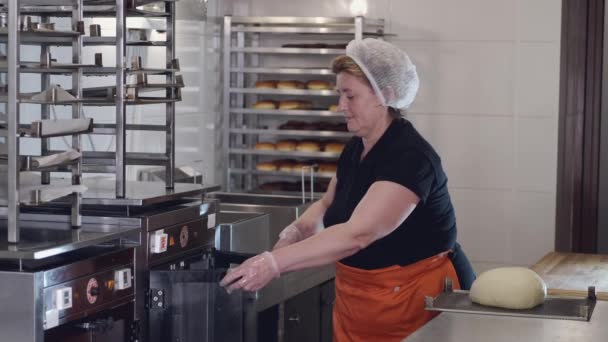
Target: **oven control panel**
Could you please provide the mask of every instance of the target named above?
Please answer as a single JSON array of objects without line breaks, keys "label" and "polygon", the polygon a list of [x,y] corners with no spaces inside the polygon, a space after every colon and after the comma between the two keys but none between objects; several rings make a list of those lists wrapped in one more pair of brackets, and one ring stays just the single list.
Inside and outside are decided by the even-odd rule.
[{"label": "oven control panel", "polygon": [[215,230],[208,228],[208,217],[203,217],[193,221],[150,232],[148,236],[148,256],[150,261],[155,261],[171,257],[187,251],[205,246],[213,246]]},{"label": "oven control panel", "polygon": [[[61,270],[61,274],[55,276],[61,278],[62,282],[44,288],[43,292],[44,310],[44,329],[47,330],[67,322],[78,319],[113,306],[132,301],[134,297],[134,272],[132,252],[122,256],[125,258],[113,258],[82,261]],[[68,280],[70,274],[78,275]]]}]

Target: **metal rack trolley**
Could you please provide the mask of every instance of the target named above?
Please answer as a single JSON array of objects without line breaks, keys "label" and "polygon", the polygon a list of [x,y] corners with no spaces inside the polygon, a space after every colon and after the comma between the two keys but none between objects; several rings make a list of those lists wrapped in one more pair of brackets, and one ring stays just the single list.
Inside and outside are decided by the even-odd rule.
[{"label": "metal rack trolley", "polygon": [[[288,138],[325,138],[343,140],[352,136],[347,132],[308,130],[283,130],[268,128],[260,123],[265,119],[323,119],[334,120],[341,118],[342,114],[319,108],[302,110],[260,109],[251,108],[252,104],[259,99],[269,96],[286,99],[290,96],[325,101],[338,98],[334,90],[286,89],[258,89],[254,87],[255,81],[267,75],[274,77],[299,79],[303,77],[325,79],[332,74],[328,67],[313,67],[305,60],[316,57],[325,59],[324,65],[328,65],[331,58],[344,53],[344,49],[332,44],[307,44],[302,47],[270,47],[278,42],[291,43],[294,38],[311,40],[322,43],[345,42],[351,39],[361,39],[365,36],[384,37],[384,20],[359,17],[332,18],[328,17],[241,17],[225,16],[224,21],[223,74],[224,81],[223,98],[223,131],[224,188],[228,191],[251,191],[255,189],[259,177],[278,177],[298,179],[300,172],[264,171],[256,170],[255,163],[265,157],[288,158],[312,158],[322,160],[336,160],[339,154],[330,152],[270,151],[253,149],[260,136]],[[282,61],[296,61],[306,67],[278,66],[276,62],[266,63],[266,56],[280,56]],[[333,172],[315,172],[314,176],[319,179],[331,179]]]},{"label": "metal rack trolley", "polygon": [[[7,114],[0,116],[0,136],[5,138],[6,151],[0,151],[0,159],[7,168],[6,199],[0,199],[0,214],[8,218],[8,243],[19,244],[19,212],[22,204],[40,204],[69,194],[72,202],[71,226],[78,227],[82,224],[80,209],[83,202],[81,191],[76,191],[82,182],[82,173],[115,173],[115,200],[127,197],[126,165],[163,165],[166,169],[166,187],[170,192],[174,188],[175,140],[175,102],[181,99],[182,78],[178,74],[179,64],[175,57],[175,0],[163,0],[164,11],[147,10],[146,6],[157,0],[2,0],[0,10],[7,27],[0,30],[0,42],[7,45],[6,65],[0,67],[0,72],[7,72],[6,95],[0,96],[0,101],[6,102]],[[35,135],[35,128],[51,122],[49,109],[52,104],[72,106],[72,119],[84,121],[83,106],[115,106],[115,124],[97,124],[92,122],[78,133],[73,130],[51,135]],[[56,155],[65,151],[51,151],[48,137],[61,136],[72,136],[71,148],[77,153],[77,157],[39,169],[31,163],[32,157],[20,155],[19,138],[25,136],[40,138],[41,156]],[[126,153],[126,130],[166,132],[166,153]],[[146,38],[134,41],[127,40],[126,17],[164,18],[166,37],[165,41],[152,41]],[[126,123],[126,106],[144,104],[166,104],[166,125],[131,125]],[[139,63],[126,60],[126,46],[164,46],[166,50],[166,67],[157,69],[145,68]],[[82,151],[80,133],[116,135],[116,152],[94,152]],[[83,47],[104,45],[116,47],[116,66],[104,68],[100,57],[91,65],[83,64]],[[90,36],[85,36],[84,17],[116,17],[116,37],[101,36],[99,30],[92,27]],[[19,92],[19,77],[25,73],[40,73],[43,93],[33,96]],[[22,103],[41,103],[41,120],[27,125],[20,124],[19,110]],[[116,86],[93,88],[83,88],[84,76],[116,76]],[[19,48],[23,45],[41,46],[41,63],[24,62],[20,58]],[[52,60],[49,53],[51,46],[72,46],[72,61],[64,64]],[[49,75],[72,75],[72,89],[68,91],[51,87]],[[72,172],[71,186],[51,186],[50,172]],[[38,186],[24,187],[20,178],[21,171],[41,171],[41,178],[35,182]],[[50,18],[71,18],[71,31],[54,30]],[[147,75],[165,75],[166,84],[147,84]],[[166,95],[161,97],[139,96],[150,91],[165,91]],[[136,84],[127,84],[127,75],[139,76]],[[39,23],[24,22],[28,16],[39,18]]]}]

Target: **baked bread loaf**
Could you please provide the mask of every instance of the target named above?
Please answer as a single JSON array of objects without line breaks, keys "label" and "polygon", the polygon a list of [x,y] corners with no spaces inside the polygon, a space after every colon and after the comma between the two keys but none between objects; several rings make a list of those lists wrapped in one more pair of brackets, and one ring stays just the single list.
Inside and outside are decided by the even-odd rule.
[{"label": "baked bread loaf", "polygon": [[302,82],[294,80],[282,80],[277,82],[276,87],[278,89],[304,89],[306,85]]},{"label": "baked bread loaf", "polygon": [[345,146],[345,144],[340,142],[329,142],[324,144],[324,151],[326,152],[341,153]]},{"label": "baked bread loaf", "polygon": [[320,80],[311,80],[306,83],[306,87],[309,89],[314,90],[325,90],[330,89],[330,83],[326,81]]},{"label": "baked bread loaf", "polygon": [[257,144],[256,142],[255,149],[258,150],[275,150],[276,148],[275,144],[270,142],[258,142]]},{"label": "baked bread loaf", "polygon": [[294,140],[282,140],[276,143],[276,149],[280,151],[295,151],[298,143]]},{"label": "baked bread loaf", "polygon": [[277,81],[273,80],[260,80],[255,83],[255,88],[261,89],[266,88],[276,88],[277,86]]},{"label": "baked bread loaf", "polygon": [[258,109],[275,109],[277,108],[277,104],[275,101],[267,100],[262,100],[264,101],[259,101],[254,104],[253,107],[253,108]]},{"label": "baked bread loaf", "polygon": [[337,164],[333,163],[320,163],[319,166],[319,172],[330,172],[335,173],[337,170]]},{"label": "baked bread loaf", "polygon": [[321,150],[321,146],[318,142],[312,141],[302,141],[298,143],[297,147],[297,151],[308,152],[317,152]]},{"label": "baked bread loaf", "polygon": [[308,171],[308,169],[311,164],[307,162],[298,162],[293,165],[293,171],[296,172],[301,172],[304,167],[305,171]]},{"label": "baked bread loaf", "polygon": [[261,162],[256,165],[256,169],[262,171],[276,171],[277,169],[277,165],[273,162]]},{"label": "baked bread loaf", "polygon": [[311,103],[307,101],[289,100],[279,101],[279,109],[286,110],[306,109],[310,109],[313,105]]},{"label": "baked bread loaf", "polygon": [[288,160],[279,160],[274,162],[277,164],[278,164],[278,170],[281,171],[288,172],[292,172],[293,170],[293,168],[296,163],[295,161],[287,159]]}]

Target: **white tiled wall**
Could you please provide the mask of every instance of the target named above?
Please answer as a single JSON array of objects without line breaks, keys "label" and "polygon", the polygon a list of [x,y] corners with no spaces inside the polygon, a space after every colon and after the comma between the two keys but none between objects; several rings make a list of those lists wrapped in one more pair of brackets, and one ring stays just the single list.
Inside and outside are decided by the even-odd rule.
[{"label": "white tiled wall", "polygon": [[421,89],[408,117],[438,150],[448,174],[452,197],[456,208],[460,240],[469,255],[481,270],[498,265],[530,265],[553,248],[555,199],[561,2],[553,0],[460,0],[368,0],[232,0],[216,10],[216,14],[299,16],[349,16],[356,14],[384,18],[389,32],[397,35],[389,40],[405,50],[417,65],[421,79]]}]

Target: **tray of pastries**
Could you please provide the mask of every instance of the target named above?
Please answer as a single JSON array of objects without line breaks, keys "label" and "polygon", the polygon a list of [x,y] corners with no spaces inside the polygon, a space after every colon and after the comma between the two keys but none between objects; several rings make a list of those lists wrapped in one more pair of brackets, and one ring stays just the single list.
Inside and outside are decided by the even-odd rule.
[{"label": "tray of pastries", "polygon": [[280,159],[278,160],[262,162],[256,164],[256,170],[261,171],[269,171],[292,172],[296,172],[299,174],[303,168],[308,168],[313,165],[317,167],[316,171],[323,173],[335,173],[337,169],[337,162],[318,161],[314,160],[298,161],[291,159]]},{"label": "tray of pastries", "polygon": [[288,151],[311,152],[324,152],[341,153],[344,148],[345,144],[337,141],[328,141],[324,142],[311,140],[301,140],[301,141],[290,139],[282,140],[276,142],[260,142],[256,143],[255,148],[256,150],[277,151]]},{"label": "tray of pastries", "polygon": [[255,83],[254,87],[257,89],[299,89],[322,90],[328,90],[333,88],[333,86],[330,82],[323,80],[312,80],[304,82],[305,81],[291,80],[260,80]]}]

